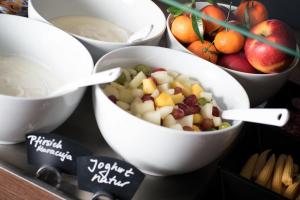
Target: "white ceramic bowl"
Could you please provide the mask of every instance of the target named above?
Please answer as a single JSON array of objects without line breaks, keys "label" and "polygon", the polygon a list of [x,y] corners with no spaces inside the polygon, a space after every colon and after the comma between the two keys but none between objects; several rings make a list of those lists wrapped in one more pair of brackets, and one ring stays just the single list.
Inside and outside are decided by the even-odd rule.
[{"label": "white ceramic bowl", "polygon": [[[280,73],[272,74],[253,74],[241,72],[229,69],[224,67],[219,66],[228,72],[240,82],[247,92],[252,106],[256,106],[264,102],[271,97],[276,94],[285,83],[288,79],[290,74],[297,65],[298,63],[298,59],[295,59],[294,61],[288,69]],[[183,46],[174,36],[171,31],[171,21],[173,20],[173,16],[169,15],[167,19],[167,39],[169,48],[181,51],[188,53],[193,54],[193,53]],[[199,2],[196,4],[197,9],[200,9],[209,4],[210,3],[204,2]],[[229,7],[225,4],[219,4],[227,7]],[[231,7],[234,9],[237,7]]]},{"label": "white ceramic bowl", "polygon": [[[31,18],[49,23],[50,19],[61,16],[75,15],[92,16],[102,18],[133,32],[137,31],[149,24],[153,24],[154,28],[149,37],[143,41],[135,43],[135,45],[158,45],[166,27],[166,19],[163,13],[156,4],[149,0],[132,0],[128,1],[112,0],[30,0],[29,4],[28,13],[29,17]],[[104,54],[112,50],[131,45],[124,43],[104,42],[85,38],[83,37],[75,36],[88,48],[94,59],[96,61]]]},{"label": "white ceramic bowl", "polygon": [[[101,132],[104,138],[111,147],[126,160],[134,165],[138,168],[146,173],[154,175],[167,175],[178,174],[193,171],[206,165],[214,160],[221,155],[237,136],[242,125],[241,121],[234,121],[232,127],[227,129],[209,132],[203,132],[196,134],[158,126],[143,120],[132,115],[123,110],[110,101],[99,87],[95,86],[93,89],[93,96],[94,110],[97,122]],[[95,70],[99,71],[116,66],[127,67],[133,66],[139,64],[145,64],[151,66],[162,67],[185,74],[198,79],[203,86],[208,90],[213,92],[214,96],[222,109],[249,108],[249,102],[248,97],[242,86],[226,72],[214,65],[197,57],[181,52],[161,47],[139,46],[119,49],[105,55],[97,62]]]},{"label": "white ceramic bowl", "polygon": [[[68,34],[50,25],[22,17],[0,14],[0,55],[19,55],[33,59],[47,66],[53,71],[59,74],[66,81],[75,79],[81,76],[91,74],[93,69],[93,61],[87,49],[79,42]],[[0,143],[16,143],[24,141],[26,133],[35,131],[46,133],[53,130],[64,122],[72,113],[78,104],[84,92],[84,88],[78,90],[63,94],[59,96],[46,98],[25,98],[0,95]]]}]

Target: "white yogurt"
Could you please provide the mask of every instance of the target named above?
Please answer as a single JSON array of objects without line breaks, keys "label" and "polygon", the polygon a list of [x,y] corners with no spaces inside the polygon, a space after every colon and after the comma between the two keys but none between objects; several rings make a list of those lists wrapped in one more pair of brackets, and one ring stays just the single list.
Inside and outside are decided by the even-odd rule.
[{"label": "white yogurt", "polygon": [[52,93],[56,89],[64,83],[59,76],[41,64],[26,58],[18,56],[0,56],[0,94],[5,95],[21,97],[45,97]]},{"label": "white yogurt", "polygon": [[85,37],[101,41],[112,42],[126,42],[131,34],[126,30],[121,27],[100,18],[87,16],[62,16],[64,17],[59,17],[51,19],[50,21],[52,24],[65,31],[76,35]]}]

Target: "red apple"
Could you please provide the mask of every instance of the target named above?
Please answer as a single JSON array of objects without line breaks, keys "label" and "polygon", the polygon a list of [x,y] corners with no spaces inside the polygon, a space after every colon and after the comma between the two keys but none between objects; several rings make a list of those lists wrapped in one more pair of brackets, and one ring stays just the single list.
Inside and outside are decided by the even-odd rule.
[{"label": "red apple", "polygon": [[[292,61],[293,57],[267,44],[261,42],[252,38],[248,38],[245,43],[244,49],[247,58],[251,65],[258,70],[265,73],[273,73],[280,72],[288,68]],[[296,40],[293,32],[289,26],[280,20],[272,19],[261,22],[249,30],[253,33],[261,36],[268,40],[279,44],[295,50],[296,48]]]},{"label": "red apple", "polygon": [[218,63],[219,65],[233,70],[250,73],[258,73],[258,71],[254,68],[251,65],[248,61],[243,51],[240,52],[232,54],[225,54],[219,59]]}]

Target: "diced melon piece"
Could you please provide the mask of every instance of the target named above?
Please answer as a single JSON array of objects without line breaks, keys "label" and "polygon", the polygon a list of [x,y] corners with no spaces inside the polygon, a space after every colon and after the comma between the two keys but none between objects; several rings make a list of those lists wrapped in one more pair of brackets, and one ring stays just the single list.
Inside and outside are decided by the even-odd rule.
[{"label": "diced melon piece", "polygon": [[169,88],[169,83],[165,83],[160,85],[159,84],[158,88],[160,92],[167,92],[168,91],[170,87]]},{"label": "diced melon piece", "polygon": [[188,86],[191,86],[190,79],[190,77],[186,75],[182,74],[178,76],[177,76],[175,80],[176,81]]},{"label": "diced melon piece", "polygon": [[173,95],[174,95],[175,91],[175,89],[168,89],[167,92],[168,94]]},{"label": "diced melon piece", "polygon": [[103,90],[106,95],[109,96],[113,95],[114,96],[118,99],[119,99],[120,95],[118,89],[113,86],[109,84],[108,85],[107,84]]},{"label": "diced melon piece", "polygon": [[141,89],[131,89],[132,96],[137,97],[142,97],[144,94],[143,90]]},{"label": "diced melon piece", "polygon": [[200,97],[204,98],[208,101],[210,101],[208,102],[212,101],[212,93],[206,92],[202,92],[200,95]]},{"label": "diced melon piece", "polygon": [[177,123],[175,117],[174,119],[173,115],[170,114],[166,116],[163,120],[163,126],[168,127],[169,127],[176,124]]},{"label": "diced melon piece", "polygon": [[156,106],[160,107],[167,106],[173,106],[175,105],[172,99],[171,95],[168,94],[164,92],[162,92],[159,96],[155,98],[155,102]]},{"label": "diced melon piece", "polygon": [[147,112],[154,111],[155,109],[154,104],[152,100],[147,100],[149,101],[146,101],[142,103],[136,103],[133,108],[133,110],[135,113],[139,113],[142,114]]},{"label": "diced melon piece", "polygon": [[158,89],[157,89],[150,95],[154,98],[156,98],[160,93]]},{"label": "diced melon piece", "polygon": [[212,116],[214,117],[211,119],[213,119],[213,123],[215,127],[219,127],[222,123],[222,119],[219,117]]},{"label": "diced melon piece", "polygon": [[182,103],[185,97],[184,96],[182,93],[179,93],[171,96],[175,104]]},{"label": "diced melon piece", "polygon": [[168,71],[168,74],[174,78],[175,78],[180,74],[174,71]]},{"label": "diced melon piece", "polygon": [[193,131],[199,132],[200,130],[201,129],[197,126],[194,125],[191,127],[195,130]]},{"label": "diced melon piece", "polygon": [[129,87],[134,88],[136,88],[140,86],[143,81],[143,80],[147,78],[143,72],[142,71],[140,72],[130,81],[129,86]]},{"label": "diced melon piece", "polygon": [[128,103],[121,101],[117,101],[116,104],[121,108],[124,110],[129,110],[130,106]]},{"label": "diced melon piece", "polygon": [[137,75],[137,71],[135,69],[129,68],[127,69],[131,76],[133,76]]},{"label": "diced melon piece", "polygon": [[182,127],[187,126],[192,127],[193,125],[193,115],[188,115],[176,121],[180,124],[181,124]]},{"label": "diced melon piece", "polygon": [[114,87],[118,89],[118,90],[125,89],[125,87],[124,86],[119,84],[115,82],[111,82],[110,84]]},{"label": "diced melon piece", "polygon": [[174,124],[176,125],[172,125],[168,128],[170,128],[178,130],[183,130],[182,126],[179,124]]},{"label": "diced melon piece", "polygon": [[172,113],[174,107],[172,106],[163,106],[165,107],[158,108],[157,111],[159,111],[161,114],[161,118],[163,119],[168,115],[171,113]]},{"label": "diced melon piece", "polygon": [[152,78],[146,78],[148,79],[144,79],[143,82],[143,92],[146,94],[152,94],[157,88],[155,83]]},{"label": "diced melon piece", "polygon": [[132,91],[129,89],[122,89],[118,91],[120,92],[120,96],[119,94],[119,100],[120,100],[127,103],[131,103],[133,101],[134,97],[132,94]]},{"label": "diced melon piece", "polygon": [[201,124],[203,120],[203,119],[202,115],[197,113],[198,114],[194,114],[193,117],[193,123],[196,124]]},{"label": "diced melon piece", "polygon": [[151,76],[156,79],[157,83],[160,84],[168,83],[169,81],[169,76],[167,71],[156,71],[158,72],[151,73]]},{"label": "diced melon piece", "polygon": [[191,95],[192,93],[192,89],[188,86],[176,81],[171,83],[171,87],[174,88],[178,87],[181,88],[184,95],[185,97],[186,95],[186,97]]},{"label": "diced melon piece", "polygon": [[193,86],[192,84],[192,93],[198,98],[200,98],[200,94],[205,90],[198,84],[194,84]]},{"label": "diced melon piece", "polygon": [[131,75],[128,70],[123,68],[122,70],[125,75],[127,82],[131,81]]},{"label": "diced melon piece", "polygon": [[201,109],[201,115],[204,117],[202,118],[207,118],[212,119],[213,115],[212,116],[213,107],[212,103],[208,103],[204,105]]},{"label": "diced melon piece", "polygon": [[145,119],[145,120],[155,124],[160,125],[161,121],[161,113],[158,111],[149,111],[151,112],[147,112],[142,115],[142,118]]}]

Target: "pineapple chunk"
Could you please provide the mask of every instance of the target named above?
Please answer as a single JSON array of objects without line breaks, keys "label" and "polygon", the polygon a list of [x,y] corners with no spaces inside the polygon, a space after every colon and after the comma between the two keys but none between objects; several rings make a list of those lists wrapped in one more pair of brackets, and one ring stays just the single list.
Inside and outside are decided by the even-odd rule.
[{"label": "pineapple chunk", "polygon": [[193,131],[199,132],[200,130],[201,129],[197,126],[194,125],[191,127],[195,130]]},{"label": "pineapple chunk", "polygon": [[173,106],[175,105],[173,100],[172,99],[171,95],[168,94],[164,92],[162,92],[159,96],[155,98],[155,102],[156,106],[160,107],[167,106]]},{"label": "pineapple chunk", "polygon": [[201,109],[201,116],[202,114],[203,118],[207,118],[212,119],[213,117],[212,113],[213,109],[213,107],[212,103],[208,103],[204,105]]},{"label": "pineapple chunk", "polygon": [[144,94],[143,90],[141,89],[132,89],[131,92],[134,97],[142,97]]},{"label": "pineapple chunk", "polygon": [[174,108],[173,106],[163,106],[165,107],[158,108],[157,111],[159,111],[161,114],[161,118],[164,119],[168,114],[169,116],[170,112],[171,114]]},{"label": "pineapple chunk", "polygon": [[175,104],[182,103],[185,97],[184,96],[182,93],[179,93],[171,96]]},{"label": "pineapple chunk", "polygon": [[176,124],[177,123],[175,117],[174,119],[173,115],[170,114],[166,116],[163,120],[163,126],[168,127],[169,127]]},{"label": "pineapple chunk", "polygon": [[188,115],[176,121],[183,127],[186,126],[192,127],[193,125],[193,115]]},{"label": "pineapple chunk", "polygon": [[150,95],[154,98],[156,98],[160,93],[158,89],[157,89]]},{"label": "pineapple chunk", "polygon": [[119,99],[120,100],[127,103],[131,103],[133,101],[134,97],[132,94],[132,91],[128,89],[122,89],[118,92],[120,92]]},{"label": "pineapple chunk", "polygon": [[119,99],[120,95],[119,91],[118,90],[118,89],[111,85],[106,85],[104,89],[103,90],[106,95],[109,96],[113,95],[114,96],[118,99]]},{"label": "pineapple chunk", "polygon": [[182,126],[179,124],[174,124],[176,125],[172,125],[168,128],[170,128],[178,130],[183,130]]},{"label": "pineapple chunk", "polygon": [[124,110],[127,110],[125,111],[129,110],[130,106],[128,103],[121,101],[117,101],[116,104],[121,108]]},{"label": "pineapple chunk", "polygon": [[147,112],[142,115],[142,118],[145,120],[155,124],[160,125],[161,121],[161,113],[158,111],[149,111],[151,112]]},{"label": "pineapple chunk", "polygon": [[152,78],[146,78],[148,79],[144,79],[143,82],[143,92],[146,94],[152,94],[157,88],[155,83]]},{"label": "pineapple chunk", "polygon": [[154,104],[152,100],[147,100],[149,101],[146,101],[142,103],[137,103],[133,106],[133,110],[131,110],[135,113],[137,113],[142,114],[147,112],[154,111],[155,109]]},{"label": "pineapple chunk", "polygon": [[205,98],[206,100],[210,102],[211,100],[212,102],[212,93],[206,92],[202,92],[200,95],[201,98]]},{"label": "pineapple chunk", "polygon": [[198,98],[200,98],[200,94],[205,90],[198,84],[194,84],[193,86],[192,84],[192,93]]},{"label": "pineapple chunk", "polygon": [[136,88],[140,86],[142,84],[143,80],[147,78],[143,72],[142,71],[140,72],[130,81],[129,86],[132,88]]},{"label": "pineapple chunk", "polygon": [[203,120],[203,118],[201,114],[194,114],[193,119],[193,123],[196,124],[201,124]]},{"label": "pineapple chunk", "polygon": [[215,116],[213,118],[212,117],[213,123],[215,127],[219,127],[222,123],[222,119],[219,117],[215,117]]},{"label": "pineapple chunk", "polygon": [[173,82],[171,84],[172,89],[173,88],[179,87],[181,88],[184,95],[185,96],[190,96],[192,93],[193,95],[192,90],[189,86],[188,86],[181,83],[177,81]]}]

